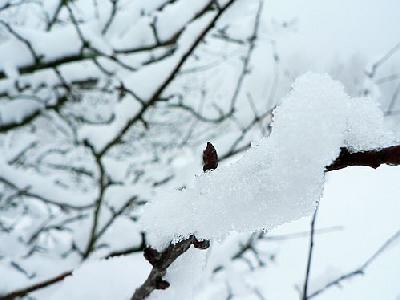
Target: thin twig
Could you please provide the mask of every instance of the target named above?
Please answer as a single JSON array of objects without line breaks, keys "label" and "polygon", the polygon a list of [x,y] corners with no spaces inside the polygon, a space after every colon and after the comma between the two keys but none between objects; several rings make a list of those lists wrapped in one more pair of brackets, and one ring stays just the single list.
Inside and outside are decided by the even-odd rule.
[{"label": "thin twig", "polygon": [[342,282],[359,275],[364,275],[366,270],[384,251],[388,249],[391,244],[400,238],[400,230],[398,230],[377,249],[361,266],[357,268],[350,272],[344,274],[331,281],[326,284],[321,288],[315,291],[308,296],[307,299],[311,299],[321,294],[330,288],[334,286],[339,286]]},{"label": "thin twig", "polygon": [[311,223],[310,237],[310,241],[308,254],[306,272],[305,278],[303,286],[302,300],[307,300],[308,288],[309,279],[311,270],[311,269],[312,258],[314,247],[315,226],[318,212],[319,204],[318,202],[314,212]]}]

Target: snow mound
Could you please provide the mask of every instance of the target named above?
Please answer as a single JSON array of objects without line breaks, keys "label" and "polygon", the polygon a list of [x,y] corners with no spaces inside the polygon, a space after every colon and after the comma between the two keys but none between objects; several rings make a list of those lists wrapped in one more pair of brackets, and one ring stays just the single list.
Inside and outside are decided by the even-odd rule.
[{"label": "snow mound", "polygon": [[163,198],[148,204],[141,219],[141,225],[148,234],[151,244],[156,247],[163,247],[170,241],[176,241],[194,233],[198,238],[219,239],[232,232],[249,232],[268,229],[299,218],[311,213],[322,194],[325,174],[324,170],[338,155],[342,146],[357,151],[388,146],[395,142],[391,132],[385,129],[382,113],[375,102],[366,98],[350,98],[344,91],[342,84],[333,80],[327,75],[308,73],[296,79],[289,94],[274,112],[273,130],[270,136],[260,141],[258,145],[254,146],[236,163],[199,176],[192,186],[182,191],[172,191]]}]

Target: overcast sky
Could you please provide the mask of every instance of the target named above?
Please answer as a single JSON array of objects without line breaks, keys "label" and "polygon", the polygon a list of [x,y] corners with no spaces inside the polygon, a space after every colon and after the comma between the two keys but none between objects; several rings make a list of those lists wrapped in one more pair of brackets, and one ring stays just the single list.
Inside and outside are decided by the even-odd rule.
[{"label": "overcast sky", "polygon": [[294,49],[308,52],[311,57],[317,55],[322,59],[334,55],[342,57],[357,53],[361,53],[370,59],[380,56],[400,41],[400,19],[399,0],[280,0],[268,0],[265,5],[267,17],[272,17],[280,21],[298,18],[298,33],[291,35],[280,41],[281,49]]}]

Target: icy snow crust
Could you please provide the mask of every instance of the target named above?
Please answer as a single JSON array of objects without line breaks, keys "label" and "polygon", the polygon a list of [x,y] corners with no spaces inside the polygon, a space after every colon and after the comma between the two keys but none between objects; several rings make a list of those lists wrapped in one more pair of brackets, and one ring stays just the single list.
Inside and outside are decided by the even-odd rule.
[{"label": "icy snow crust", "polygon": [[172,191],[162,199],[148,204],[141,219],[141,224],[148,234],[153,247],[162,247],[171,241],[176,241],[194,233],[198,238],[219,239],[232,232],[249,232],[268,229],[299,218],[311,213],[322,193],[324,181],[324,169],[339,155],[340,147],[344,146],[357,151],[383,147],[393,144],[393,136],[384,126],[382,113],[375,102],[367,98],[350,98],[344,91],[343,85],[326,75],[307,73],[296,80],[289,94],[274,112],[273,130],[270,136],[251,148],[238,162],[230,166],[220,168],[197,177],[192,186],[182,191]]}]

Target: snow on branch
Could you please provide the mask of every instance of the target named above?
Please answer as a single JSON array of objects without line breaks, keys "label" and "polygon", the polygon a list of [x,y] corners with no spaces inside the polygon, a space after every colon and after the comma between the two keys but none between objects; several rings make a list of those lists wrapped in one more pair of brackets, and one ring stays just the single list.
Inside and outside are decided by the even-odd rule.
[{"label": "snow on branch", "polygon": [[[358,165],[376,167],[383,163],[400,165],[400,146],[389,146],[395,142],[392,134],[383,126],[383,115],[374,102],[366,98],[356,98],[352,99],[345,94],[342,86],[325,75],[307,74],[296,80],[292,90],[275,113],[273,130],[271,136],[249,150],[239,162],[231,166],[211,172],[206,171],[217,169],[218,163],[218,155],[212,144],[208,142],[203,154],[203,170],[207,174],[197,177],[193,186],[183,191],[172,192],[163,201],[149,204],[142,217],[142,224],[148,234],[153,245],[165,249],[161,252],[153,248],[146,248],[144,255],[153,267],[147,279],[135,292],[131,299],[144,299],[156,289],[167,289],[171,284],[163,278],[167,273],[167,268],[194,244],[194,248],[209,248],[209,240],[222,238],[233,231],[246,232],[265,230],[308,214],[313,210],[323,191],[325,172]],[[199,242],[199,237],[205,240]]]},{"label": "snow on branch", "polygon": [[[369,151],[391,146],[396,143],[392,133],[385,128],[382,113],[375,102],[367,98],[350,98],[344,91],[343,86],[326,75],[308,73],[297,79],[288,95],[274,112],[273,129],[271,135],[249,150],[236,164],[197,176],[192,186],[182,191],[172,191],[163,199],[148,204],[141,219],[142,226],[148,234],[151,245],[161,249],[168,245],[170,241],[180,241],[192,235],[200,239],[209,240],[223,238],[231,232],[251,232],[270,229],[278,225],[300,218],[313,212],[316,203],[322,195],[326,166],[332,165],[328,170],[340,168],[346,164],[353,165],[346,157],[351,156],[357,166],[363,160],[359,157],[372,158],[377,151]],[[384,151],[383,159],[399,148],[395,147]],[[399,159],[394,157],[388,163],[396,163]],[[362,155],[349,153],[367,151]]]},{"label": "snow on branch", "polygon": [[[157,12],[156,17],[160,24],[155,30],[153,37],[151,17],[133,17],[127,18],[128,24],[120,24],[119,28],[115,28],[112,37],[98,32],[93,24],[86,24],[78,29],[74,24],[46,31],[41,31],[21,28],[15,29],[2,20],[0,24],[10,31],[12,38],[0,45],[0,53],[3,60],[15,66],[21,74],[31,73],[36,71],[55,67],[69,63],[77,62],[102,56],[113,58],[117,55],[131,54],[145,52],[174,45],[187,24],[191,22],[206,9],[212,1],[202,0],[193,5],[187,6],[188,1],[181,1],[177,4],[166,5],[165,11]],[[2,62],[0,68],[0,80],[7,77]],[[125,30],[128,25],[134,25],[132,30]],[[173,13],[180,18],[170,18]],[[181,12],[185,4],[185,13]],[[69,9],[69,4],[64,6]],[[181,14],[177,14],[180,9]],[[82,36],[77,32],[81,32]]]},{"label": "snow on branch", "polygon": [[[144,252],[144,256],[146,259],[153,267],[149,275],[145,281],[140,287],[136,289],[131,299],[132,300],[140,300],[146,298],[156,289],[161,290],[169,288],[170,284],[168,281],[162,278],[167,274],[167,269],[183,254],[190,249],[193,244],[194,248],[203,249],[208,249],[210,246],[210,242],[206,240],[199,241],[195,236],[192,235],[187,238],[176,243],[172,243],[161,252],[160,252],[153,248],[147,247]],[[214,170],[218,167],[218,156],[216,150],[212,144],[208,141],[206,148],[203,152],[203,172]]]},{"label": "snow on branch", "polygon": [[[400,146],[393,146],[397,142],[390,131],[385,128],[382,113],[375,102],[367,98],[351,98],[344,93],[343,86],[328,76],[308,73],[297,79],[288,95],[274,112],[273,129],[271,135],[249,150],[237,163],[217,169],[218,163],[218,155],[212,144],[208,143],[203,155],[204,174],[197,176],[192,186],[180,191],[172,191],[162,200],[148,204],[141,219],[141,224],[147,233],[147,239],[152,248],[146,248],[144,252],[145,257],[153,267],[144,283],[134,291],[131,299],[144,299],[152,293],[160,295],[155,291],[170,288],[168,292],[174,291],[176,273],[187,269],[193,271],[203,260],[192,252],[191,248],[207,249],[211,240],[222,238],[232,232],[253,232],[268,229],[311,213],[322,194],[324,181],[327,171],[337,170],[350,166],[367,166],[376,168],[381,164],[400,165]],[[0,299],[13,299],[6,296]],[[181,273],[179,283],[183,282]]]}]

